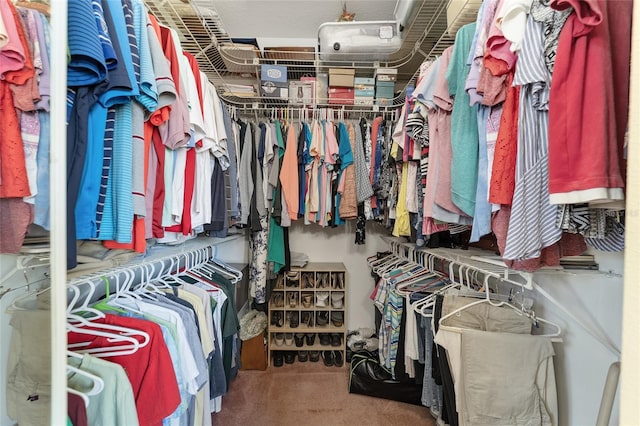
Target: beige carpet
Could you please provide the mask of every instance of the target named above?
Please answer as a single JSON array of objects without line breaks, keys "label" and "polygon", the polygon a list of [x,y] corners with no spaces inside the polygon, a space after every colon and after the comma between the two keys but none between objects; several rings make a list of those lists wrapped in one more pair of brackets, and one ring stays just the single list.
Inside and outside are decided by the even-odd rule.
[{"label": "beige carpet", "polygon": [[431,426],[436,425],[427,408],[393,401],[348,393],[348,370],[346,366],[341,368],[325,367],[321,361],[317,363],[295,363],[278,368],[270,367],[265,371],[240,371],[238,376],[232,383],[229,393],[223,397],[222,412],[212,415],[213,424],[223,426],[241,426],[261,425],[296,426],[385,425],[420,425]]}]

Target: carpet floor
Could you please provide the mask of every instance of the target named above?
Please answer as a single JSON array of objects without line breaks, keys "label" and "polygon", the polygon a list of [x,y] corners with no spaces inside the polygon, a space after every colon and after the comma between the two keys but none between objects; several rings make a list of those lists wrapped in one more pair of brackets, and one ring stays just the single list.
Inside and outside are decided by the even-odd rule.
[{"label": "carpet floor", "polygon": [[240,371],[237,378],[232,382],[229,392],[223,399],[221,412],[212,415],[213,424],[223,426],[265,426],[269,425],[288,426],[327,426],[358,425],[379,426],[399,425],[432,426],[436,424],[428,408],[399,402],[348,393],[348,368],[325,367],[322,362],[314,363],[296,363],[278,367],[269,367],[264,371]]}]

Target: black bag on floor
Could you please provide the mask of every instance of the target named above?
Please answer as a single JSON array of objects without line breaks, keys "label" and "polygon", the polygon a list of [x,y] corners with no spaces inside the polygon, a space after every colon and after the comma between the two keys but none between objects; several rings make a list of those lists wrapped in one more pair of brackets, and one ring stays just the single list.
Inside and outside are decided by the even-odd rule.
[{"label": "black bag on floor", "polygon": [[393,380],[391,372],[384,366],[380,364],[377,356],[368,352],[358,352],[353,355],[350,366],[349,393],[359,394],[397,401],[403,402],[415,405],[421,405],[422,385],[408,382],[401,382]]}]

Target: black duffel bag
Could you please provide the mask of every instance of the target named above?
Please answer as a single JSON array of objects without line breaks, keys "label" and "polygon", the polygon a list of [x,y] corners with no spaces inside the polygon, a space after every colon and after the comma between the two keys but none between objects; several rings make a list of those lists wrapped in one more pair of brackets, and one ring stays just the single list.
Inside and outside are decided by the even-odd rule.
[{"label": "black duffel bag", "polygon": [[384,366],[380,364],[378,357],[374,354],[366,351],[362,351],[353,354],[350,366],[349,393],[365,395],[407,403],[415,405],[421,405],[422,385],[410,382],[402,382],[393,380],[391,372]]}]

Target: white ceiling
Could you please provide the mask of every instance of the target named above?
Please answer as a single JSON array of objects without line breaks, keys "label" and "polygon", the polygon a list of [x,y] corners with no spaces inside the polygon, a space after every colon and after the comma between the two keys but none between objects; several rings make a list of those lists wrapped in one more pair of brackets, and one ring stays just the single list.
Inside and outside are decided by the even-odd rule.
[{"label": "white ceiling", "polygon": [[[320,24],[327,22],[335,22],[342,12],[343,0],[213,0],[212,2],[222,21],[224,28],[231,38],[256,38],[261,48],[281,46],[306,46],[315,47],[317,43],[317,35]],[[393,20],[397,0],[346,0],[347,11],[356,14],[355,21]]]}]

